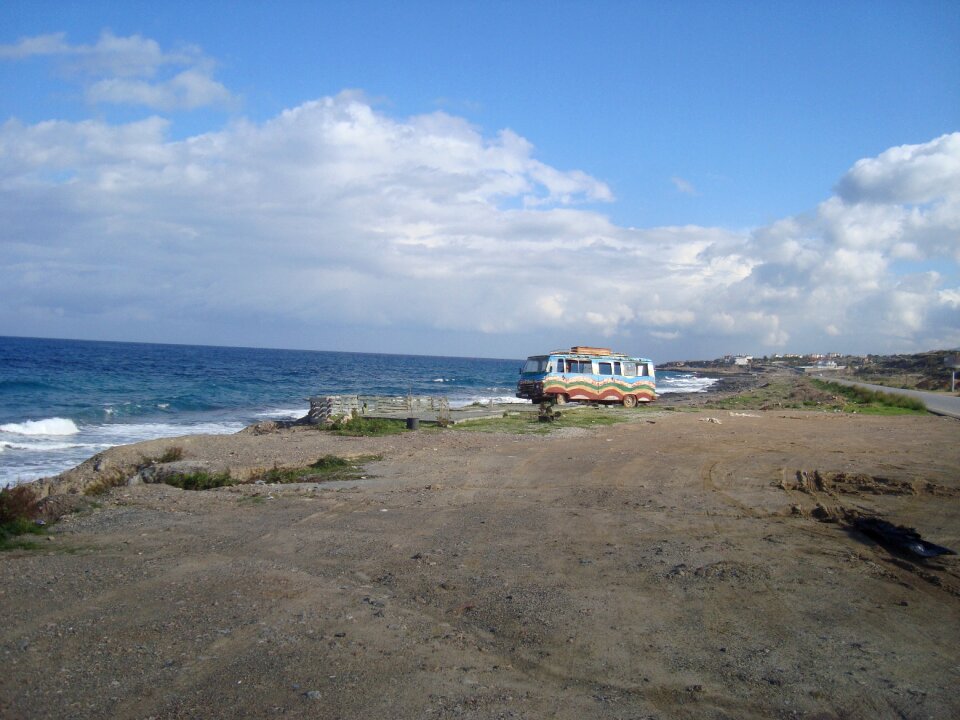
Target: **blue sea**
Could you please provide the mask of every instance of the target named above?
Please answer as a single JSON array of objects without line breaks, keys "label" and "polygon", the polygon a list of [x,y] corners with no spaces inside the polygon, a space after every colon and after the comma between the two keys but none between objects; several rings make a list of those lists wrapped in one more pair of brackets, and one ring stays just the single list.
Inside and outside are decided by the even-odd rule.
[{"label": "blue sea", "polygon": [[[305,416],[311,395],[336,394],[431,395],[447,397],[454,408],[478,401],[521,402],[513,396],[521,359],[489,359],[108,342],[0,337],[0,487],[56,474],[111,446],[158,438],[200,433],[233,433],[252,423],[268,419],[291,419]],[[658,392],[700,392],[714,381],[664,373],[658,375]]]}]

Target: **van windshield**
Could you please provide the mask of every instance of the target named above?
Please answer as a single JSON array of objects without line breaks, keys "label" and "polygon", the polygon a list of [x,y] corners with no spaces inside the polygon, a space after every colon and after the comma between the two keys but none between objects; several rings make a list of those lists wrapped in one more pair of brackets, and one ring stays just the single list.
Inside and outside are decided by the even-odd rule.
[{"label": "van windshield", "polygon": [[547,362],[547,358],[529,358],[522,367],[522,373],[541,373],[545,372]]}]

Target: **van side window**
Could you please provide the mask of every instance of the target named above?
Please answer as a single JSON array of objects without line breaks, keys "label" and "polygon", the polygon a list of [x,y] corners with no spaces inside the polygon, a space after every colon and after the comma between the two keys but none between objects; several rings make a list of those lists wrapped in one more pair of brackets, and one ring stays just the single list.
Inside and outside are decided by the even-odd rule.
[{"label": "van side window", "polygon": [[628,377],[635,377],[637,373],[637,367],[636,363],[632,362],[623,362],[623,368],[622,372],[623,376]]},{"label": "van side window", "polygon": [[616,375],[621,375],[621,363],[619,362],[614,362],[613,365],[613,374]]},{"label": "van side window", "polygon": [[612,366],[610,362],[598,362],[599,370],[599,375],[612,375]]}]

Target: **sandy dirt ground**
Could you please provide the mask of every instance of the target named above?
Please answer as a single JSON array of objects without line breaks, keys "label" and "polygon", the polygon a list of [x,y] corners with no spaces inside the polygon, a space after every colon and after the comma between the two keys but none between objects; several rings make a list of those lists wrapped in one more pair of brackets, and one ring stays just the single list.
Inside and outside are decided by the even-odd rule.
[{"label": "sandy dirt ground", "polygon": [[367,479],[335,484],[247,485],[196,493],[154,484],[115,488],[90,508],[62,518],[43,551],[14,551],[0,555],[1,654],[0,717],[21,718],[960,718],[960,567],[956,556],[921,561],[898,555],[832,519],[847,513],[876,513],[933,541],[960,550],[960,421],[936,417],[872,417],[792,411],[684,411],[648,413],[629,424],[535,436],[423,430],[384,438],[342,438],[299,427],[274,433],[159,441],[106,454],[100,468],[177,443],[187,459],[204,459],[235,469],[310,462],[323,454],[384,456],[366,467]]}]

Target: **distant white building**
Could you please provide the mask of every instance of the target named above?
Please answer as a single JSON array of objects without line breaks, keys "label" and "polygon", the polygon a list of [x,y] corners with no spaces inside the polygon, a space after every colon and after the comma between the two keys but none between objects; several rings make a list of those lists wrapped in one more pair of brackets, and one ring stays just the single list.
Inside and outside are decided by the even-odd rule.
[{"label": "distant white building", "polygon": [[806,366],[801,366],[801,369],[808,373],[813,373],[825,371],[843,370],[846,369],[846,365],[838,365],[834,360],[819,360],[814,365]]},{"label": "distant white building", "polygon": [[753,360],[753,356],[739,355],[735,356],[725,356],[724,360],[726,363],[741,366],[749,366]]}]

